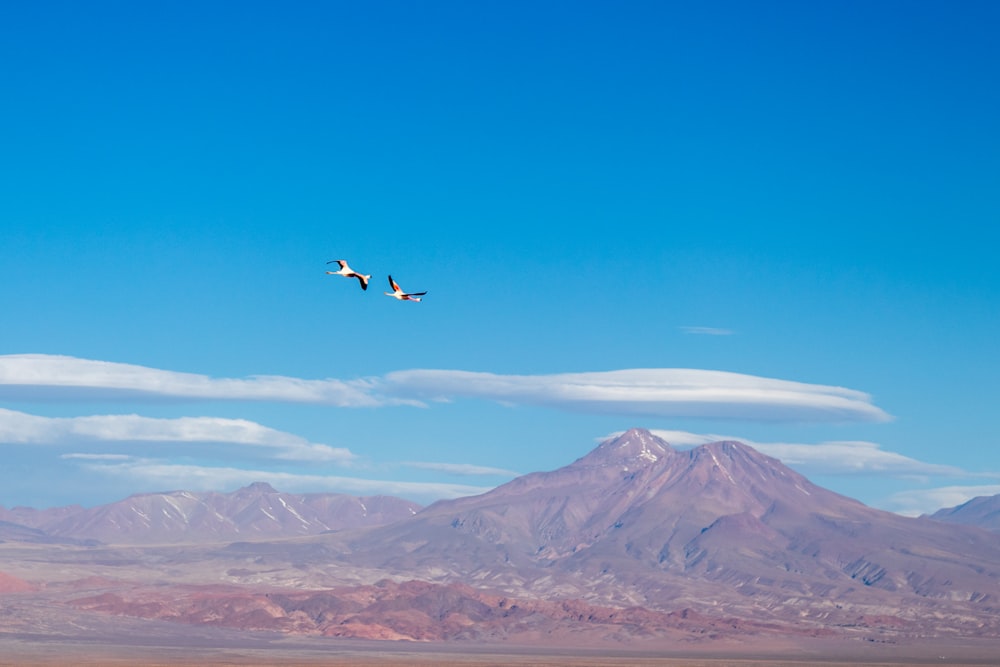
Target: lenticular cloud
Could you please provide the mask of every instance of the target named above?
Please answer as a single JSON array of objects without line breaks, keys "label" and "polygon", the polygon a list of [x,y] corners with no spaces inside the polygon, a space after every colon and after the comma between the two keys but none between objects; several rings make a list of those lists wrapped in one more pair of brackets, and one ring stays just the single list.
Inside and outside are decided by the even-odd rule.
[{"label": "lenticular cloud", "polygon": [[221,400],[315,403],[339,407],[373,407],[393,405],[424,405],[429,401],[448,401],[461,398],[480,398],[512,405],[532,405],[582,412],[639,416],[721,418],[785,421],[888,421],[892,417],[872,403],[870,395],[855,390],[726,372],[691,369],[641,369],[544,375],[506,375],[456,370],[410,370],[393,372],[384,376],[346,381],[334,379],[312,380],[280,376],[253,376],[246,378],[214,378],[204,375],[161,370],[135,365],[50,355],[0,355],[0,397],[47,399],[83,398]]},{"label": "lenticular cloud", "polygon": [[273,429],[248,420],[211,417],[152,418],[136,415],[99,415],[63,418],[44,417],[0,408],[0,443],[21,444],[79,444],[93,442],[227,443],[270,448],[276,458],[303,461],[349,463],[356,458],[349,450],[311,442],[293,434]]},{"label": "lenticular cloud", "polygon": [[578,411],[647,416],[728,418],[770,420],[833,421],[886,421],[892,418],[872,403],[869,394],[839,387],[809,384],[727,372],[690,369],[633,369],[603,372],[531,376],[436,370],[416,370],[393,372],[384,377],[381,389],[395,396],[412,399],[445,401],[460,397],[476,397],[512,404],[539,405]]},{"label": "lenticular cloud", "polygon": [[371,396],[369,384],[366,380],[342,381],[333,379],[311,380],[279,376],[254,376],[247,378],[213,378],[205,375],[168,371],[135,365],[54,355],[25,354],[0,356],[0,395],[19,398],[27,397],[37,399],[125,397],[220,400],[270,401],[326,404],[341,407],[370,407],[382,403]]}]

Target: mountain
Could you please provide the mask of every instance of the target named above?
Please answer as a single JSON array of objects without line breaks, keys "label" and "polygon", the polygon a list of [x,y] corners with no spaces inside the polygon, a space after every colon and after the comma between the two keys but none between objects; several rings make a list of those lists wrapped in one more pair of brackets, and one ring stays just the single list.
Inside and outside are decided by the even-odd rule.
[{"label": "mountain", "polygon": [[527,474],[482,495],[435,503],[404,522],[327,538],[321,557],[395,576],[478,585],[535,597],[575,597],[609,604],[638,605],[667,611],[680,608],[729,613],[746,618],[793,616],[804,623],[852,622],[860,615],[888,614],[911,621],[932,610],[941,616],[980,619],[1000,609],[1000,537],[978,530],[903,517],[872,508],[818,486],[779,462],[737,442],[718,442],[680,451],[644,430],[632,429],[565,467],[553,471]]},{"label": "mountain", "polygon": [[957,524],[975,526],[989,530],[1000,532],[1000,494],[996,495],[976,497],[963,504],[954,507],[942,509],[926,517],[934,520]]},{"label": "mountain", "polygon": [[36,528],[54,522],[84,510],[79,504],[60,507],[41,509],[20,506],[9,509],[0,506],[0,520],[28,527]]},{"label": "mountain", "polygon": [[[438,502],[420,510],[408,506],[399,520],[327,531],[333,524],[311,520],[308,508],[333,507],[335,500],[290,496],[259,483],[230,494],[147,494],[90,511],[70,512],[55,521],[68,535],[96,537],[112,543],[89,547],[19,543],[0,545],[0,571],[39,590],[17,594],[20,605],[31,595],[45,596],[37,612],[47,619],[64,612],[80,628],[80,613],[313,636],[478,642],[507,641],[549,646],[674,646],[678,642],[735,642],[732,646],[803,646],[802,641],[855,640],[851,646],[922,645],[961,651],[974,645],[993,656],[1000,633],[1000,535],[979,528],[894,515],[822,488],[777,461],[739,442],[718,442],[681,450],[641,429],[631,429],[562,468],[524,475],[481,495]],[[341,512],[374,515],[375,502],[350,498]],[[42,515],[19,511],[21,521]]]},{"label": "mountain", "polygon": [[0,520],[0,543],[7,542],[15,542],[41,544],[61,544],[81,546],[91,546],[96,544],[96,540],[54,536],[49,534],[42,530],[21,524],[8,521]]},{"label": "mountain", "polygon": [[177,491],[134,495],[121,501],[88,509],[75,506],[48,510],[37,510],[26,508],[0,509],[0,518],[20,524],[22,533],[35,539],[87,539],[119,544],[150,544],[211,542],[283,538],[383,524],[412,516],[421,507],[415,503],[390,496],[357,497],[343,494],[292,494],[279,492],[266,483],[258,482],[230,493]]}]

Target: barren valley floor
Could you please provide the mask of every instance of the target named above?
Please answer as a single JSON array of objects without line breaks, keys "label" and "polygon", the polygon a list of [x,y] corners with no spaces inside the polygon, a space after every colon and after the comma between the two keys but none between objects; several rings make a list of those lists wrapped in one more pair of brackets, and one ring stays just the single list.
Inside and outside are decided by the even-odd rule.
[{"label": "barren valley floor", "polygon": [[690,652],[641,650],[583,651],[529,647],[489,646],[465,646],[360,641],[292,640],[270,636],[241,637],[222,632],[210,642],[205,636],[195,638],[191,645],[157,645],[149,638],[135,637],[121,643],[29,637],[0,636],[0,667],[52,667],[66,665],[85,667],[361,667],[800,667],[882,667],[929,665],[960,667],[997,665],[997,642],[957,642],[945,644],[879,647],[818,643],[793,648],[758,646],[741,651],[732,647],[700,647]]}]

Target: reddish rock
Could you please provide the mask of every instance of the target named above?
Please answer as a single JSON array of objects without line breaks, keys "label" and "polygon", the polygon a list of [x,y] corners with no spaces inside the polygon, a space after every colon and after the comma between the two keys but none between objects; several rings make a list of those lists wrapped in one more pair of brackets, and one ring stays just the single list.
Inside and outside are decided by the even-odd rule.
[{"label": "reddish rock", "polygon": [[5,573],[0,572],[0,594],[17,593],[29,592],[38,590],[37,586],[21,579]]}]

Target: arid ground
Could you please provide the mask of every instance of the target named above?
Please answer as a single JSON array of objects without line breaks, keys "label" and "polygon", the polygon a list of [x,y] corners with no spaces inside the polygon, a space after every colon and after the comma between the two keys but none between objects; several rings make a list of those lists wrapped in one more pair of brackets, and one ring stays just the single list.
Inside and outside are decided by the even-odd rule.
[{"label": "arid ground", "polygon": [[458,647],[454,645],[282,638],[276,635],[196,631],[185,646],[179,636],[175,645],[158,645],[153,637],[134,636],[115,644],[102,637],[97,640],[0,636],[0,667],[36,667],[66,665],[86,667],[158,666],[167,667],[261,667],[270,666],[293,667],[400,667],[408,665],[446,667],[793,667],[801,665],[812,667],[867,667],[904,665],[977,666],[997,664],[997,643],[961,641],[921,645],[874,647],[870,646],[844,647],[843,643],[811,642],[798,646],[702,647],[686,653],[675,649],[652,650],[580,651],[531,647],[493,646]]}]

